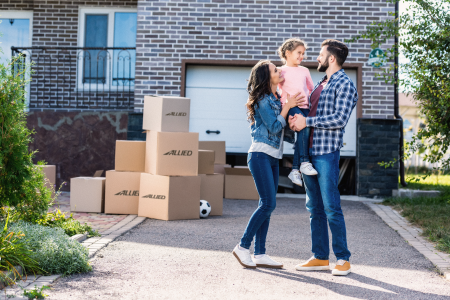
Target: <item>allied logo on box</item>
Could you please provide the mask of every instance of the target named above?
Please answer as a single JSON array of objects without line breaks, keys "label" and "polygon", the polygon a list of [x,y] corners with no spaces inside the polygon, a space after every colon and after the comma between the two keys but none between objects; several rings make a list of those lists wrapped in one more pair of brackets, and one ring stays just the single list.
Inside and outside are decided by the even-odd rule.
[{"label": "allied logo on box", "polygon": [[185,112],[169,112],[171,113],[167,113],[166,116],[187,116],[187,113]]},{"label": "allied logo on box", "polygon": [[190,150],[172,150],[167,152],[163,155],[167,155],[184,156],[192,156],[192,151]]},{"label": "allied logo on box", "polygon": [[139,196],[139,190],[124,190],[120,192],[115,194],[115,195],[120,196]]},{"label": "allied logo on box", "polygon": [[162,200],[166,198],[166,196],[164,195],[158,195],[148,194],[148,195],[141,197],[144,198],[156,199],[160,199]]}]

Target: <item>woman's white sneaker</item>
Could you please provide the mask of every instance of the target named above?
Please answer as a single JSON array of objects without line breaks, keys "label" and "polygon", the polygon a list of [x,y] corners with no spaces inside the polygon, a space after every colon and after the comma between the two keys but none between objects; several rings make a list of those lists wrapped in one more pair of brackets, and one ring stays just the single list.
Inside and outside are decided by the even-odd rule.
[{"label": "woman's white sneaker", "polygon": [[265,254],[261,255],[258,255],[258,257],[254,256],[256,255],[252,256],[252,259],[254,263],[255,263],[257,267],[274,268],[283,268],[283,264],[275,261]]},{"label": "woman's white sneaker", "polygon": [[297,170],[292,170],[288,176],[289,179],[295,184],[301,186],[303,185],[301,175],[299,171]]},{"label": "woman's white sneaker", "polygon": [[300,171],[302,174],[311,176],[312,175],[318,175],[318,173],[314,168],[311,163],[307,162],[309,163],[302,163],[300,169]]},{"label": "woman's white sneaker", "polygon": [[247,268],[256,268],[256,264],[253,262],[251,257],[250,252],[248,249],[242,248],[245,250],[241,250],[239,247],[239,243],[234,249],[232,252],[233,254],[237,259],[241,265]]}]

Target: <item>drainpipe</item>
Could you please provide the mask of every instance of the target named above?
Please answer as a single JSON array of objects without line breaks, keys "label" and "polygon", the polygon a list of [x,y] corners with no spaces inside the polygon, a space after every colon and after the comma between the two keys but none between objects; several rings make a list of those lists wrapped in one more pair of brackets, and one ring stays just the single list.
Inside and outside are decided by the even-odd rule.
[{"label": "drainpipe", "polygon": [[[404,148],[403,125],[403,120],[399,113],[398,89],[398,57],[399,53],[398,48],[398,37],[396,33],[395,37],[396,53],[394,62],[395,66],[394,71],[394,114],[394,118],[400,121],[400,130],[399,151],[399,155],[400,159],[399,163],[400,167],[400,182],[403,187],[407,186],[405,179],[405,170],[403,157],[404,155]],[[395,15],[397,28],[398,28],[399,6],[399,0],[395,2]]]}]

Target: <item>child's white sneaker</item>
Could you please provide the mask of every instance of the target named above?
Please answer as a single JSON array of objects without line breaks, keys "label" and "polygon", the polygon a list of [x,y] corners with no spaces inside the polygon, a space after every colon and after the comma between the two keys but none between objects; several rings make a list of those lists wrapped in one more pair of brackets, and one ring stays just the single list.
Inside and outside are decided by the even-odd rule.
[{"label": "child's white sneaker", "polygon": [[309,163],[302,163],[300,168],[300,172],[305,175],[318,175],[318,172],[313,168],[312,164],[308,162]]},{"label": "child's white sneaker", "polygon": [[297,170],[292,170],[288,176],[289,179],[295,184],[301,186],[303,185],[301,175],[299,171]]}]

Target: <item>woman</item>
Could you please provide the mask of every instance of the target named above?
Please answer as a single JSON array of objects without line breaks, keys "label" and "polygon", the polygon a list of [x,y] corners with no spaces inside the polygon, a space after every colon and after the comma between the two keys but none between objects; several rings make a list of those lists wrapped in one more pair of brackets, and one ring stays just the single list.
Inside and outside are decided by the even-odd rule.
[{"label": "woman", "polygon": [[[247,89],[249,96],[247,104],[248,118],[251,123],[252,144],[249,150],[247,162],[255,182],[260,198],[258,207],[251,217],[240,243],[233,249],[233,254],[244,267],[251,268],[261,267],[282,268],[283,264],[273,260],[266,254],[265,243],[272,211],[275,209],[279,175],[279,161],[282,157],[283,151],[283,140],[291,143],[295,142],[291,136],[285,135],[286,118],[290,109],[301,104],[302,97],[297,98],[288,96],[286,104],[281,109],[280,97],[277,92],[277,85],[284,80],[278,68],[268,60],[264,60],[257,63],[251,71]],[[254,236],[255,237],[254,256],[250,256],[249,249]]]}]

